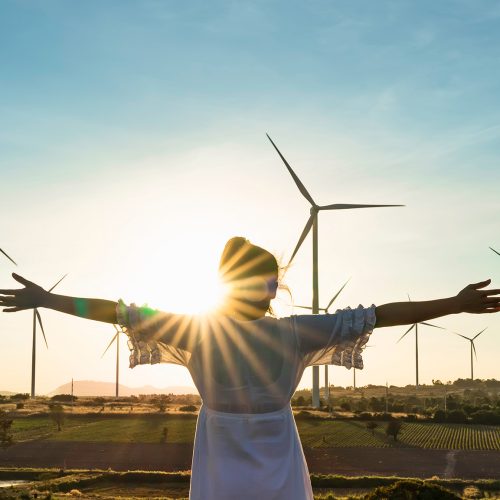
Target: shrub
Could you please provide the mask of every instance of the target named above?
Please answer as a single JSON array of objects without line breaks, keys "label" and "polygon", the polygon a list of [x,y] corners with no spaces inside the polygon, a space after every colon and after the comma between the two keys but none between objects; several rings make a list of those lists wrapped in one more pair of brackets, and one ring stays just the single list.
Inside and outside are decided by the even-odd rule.
[{"label": "shrub", "polygon": [[24,403],[22,402],[17,402],[16,405],[16,409],[24,409]]},{"label": "shrub", "polygon": [[434,421],[439,422],[437,423],[442,423],[446,421],[446,416],[447,418],[446,412],[442,410],[436,410],[433,417]]},{"label": "shrub", "polygon": [[392,436],[395,442],[396,440],[397,442],[397,437],[402,427],[402,422],[398,420],[392,420],[387,423],[386,428],[386,435],[388,436]]},{"label": "shrub", "polygon": [[179,411],[192,412],[198,411],[196,410],[198,409],[196,406],[192,405],[187,405],[179,407]]},{"label": "shrub", "polygon": [[51,396],[51,401],[60,402],[72,402],[77,400],[77,397],[70,394],[59,394],[52,397]]},{"label": "shrub", "polygon": [[456,500],[461,498],[448,490],[436,485],[427,484],[421,481],[413,481],[406,480],[399,481],[390,486],[378,487],[372,492],[363,497],[364,500],[380,500],[384,499],[407,500]]},{"label": "shrub", "polygon": [[466,423],[468,419],[467,420],[467,416],[463,410],[453,410],[449,412],[447,416],[446,421],[450,423]]},{"label": "shrub", "polygon": [[471,415],[472,422],[474,423],[486,425],[500,425],[500,413],[492,411],[483,410],[479,410]]},{"label": "shrub", "polygon": [[371,430],[372,435],[374,435],[374,432],[377,427],[378,427],[378,423],[374,421],[369,421],[368,423],[367,421],[366,427],[370,432]]},{"label": "shrub", "polygon": [[29,394],[27,393],[20,393],[10,396],[10,400],[13,401],[23,401],[29,399]]}]

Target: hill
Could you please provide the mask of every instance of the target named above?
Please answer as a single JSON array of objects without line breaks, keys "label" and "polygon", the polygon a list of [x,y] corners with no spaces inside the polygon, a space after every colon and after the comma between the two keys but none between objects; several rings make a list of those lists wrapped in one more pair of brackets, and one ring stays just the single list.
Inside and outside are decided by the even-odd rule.
[{"label": "hill", "polygon": [[[120,396],[128,396],[144,394],[199,394],[195,388],[188,386],[171,386],[160,388],[149,385],[138,387],[130,387],[119,384],[119,392]],[[115,396],[115,382],[90,381],[84,380],[82,381],[74,381],[73,386],[75,396]],[[58,394],[71,394],[71,381],[58,387],[46,395],[51,396]]]}]

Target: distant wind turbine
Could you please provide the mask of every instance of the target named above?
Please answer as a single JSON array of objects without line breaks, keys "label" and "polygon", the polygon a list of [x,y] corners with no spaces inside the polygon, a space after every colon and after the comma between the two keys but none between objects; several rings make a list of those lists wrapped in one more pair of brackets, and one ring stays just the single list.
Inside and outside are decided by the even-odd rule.
[{"label": "distant wind turbine", "polygon": [[17,263],[4,251],[0,248],[0,253],[1,253],[15,265],[17,266]]},{"label": "distant wind turbine", "polygon": [[[48,349],[48,345],[42,322],[40,313],[36,307],[33,311],[33,329],[32,352],[32,364],[31,387],[31,397],[34,398],[35,396],[35,388],[36,366],[36,341],[37,321],[41,329],[46,346]],[[66,273],[53,287],[47,291],[52,292],[61,282],[67,275]]]},{"label": "distant wind turbine", "polygon": [[[318,261],[318,212],[324,210],[337,210],[361,208],[386,207],[402,206],[404,205],[377,205],[355,204],[340,204],[318,205],[314,200],[277,147],[268,134],[266,134],[269,140],[284,163],[299,190],[304,197],[310,204],[310,215],[290,259],[288,266],[292,261],[309,232],[312,230],[313,244],[313,271],[312,282],[313,286],[312,309],[312,314],[318,314],[319,310]],[[313,388],[312,399],[313,407],[319,407],[320,398],[319,389],[319,366],[313,366]]]},{"label": "distant wind turbine", "polygon": [[491,247],[489,247],[492,251],[499,255],[500,255],[500,252],[499,252]]},{"label": "distant wind turbine", "polygon": [[[444,329],[445,328],[426,322],[418,322],[420,323],[415,323],[398,339],[397,344],[413,329],[415,329],[415,357],[416,379],[416,390],[419,386],[419,362],[418,339],[418,325],[423,325],[440,329]],[[408,300],[411,301],[409,294],[408,296]]]},{"label": "distant wind turbine", "polygon": [[474,343],[475,339],[484,332],[487,328],[488,327],[486,327],[474,336],[474,337],[470,338],[456,332],[452,332],[459,336],[469,341],[470,343],[470,350],[471,372],[471,380],[474,380],[473,373],[473,352],[477,361],[477,356],[476,349]]},{"label": "distant wind turbine", "polygon": [[119,336],[121,332],[119,328],[115,325],[113,325],[116,331],[116,333],[113,337],[112,339],[103,353],[101,357],[102,360],[102,358],[114,342],[116,341],[116,382],[115,395],[117,399],[119,395],[119,342],[120,338]]},{"label": "distant wind turbine", "polygon": [[[324,364],[325,371],[324,375],[325,383],[326,403],[328,407],[330,405],[330,401],[329,378],[329,364]],[[340,294],[347,284],[349,282],[350,278],[349,278],[333,297],[325,308],[319,308],[318,306],[318,311],[322,311],[326,314],[329,314],[329,309]],[[312,306],[306,306],[298,305],[294,307],[305,309],[312,310]]]}]

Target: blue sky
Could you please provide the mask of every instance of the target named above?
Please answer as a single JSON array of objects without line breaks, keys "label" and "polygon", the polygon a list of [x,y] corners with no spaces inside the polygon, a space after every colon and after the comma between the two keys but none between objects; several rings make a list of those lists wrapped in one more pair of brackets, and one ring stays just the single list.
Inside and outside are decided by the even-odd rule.
[{"label": "blue sky", "polygon": [[[226,238],[239,233],[285,257],[289,255],[307,217],[307,207],[264,135],[268,131],[318,202],[405,203],[406,208],[320,215],[320,297],[328,298],[349,276],[353,277],[340,306],[404,300],[407,291],[418,300],[454,294],[469,282],[491,277],[500,285],[500,258],[486,248],[500,245],[498,188],[500,179],[500,6],[494,1],[356,1],[195,2],[143,1],[29,2],[4,0],[0,5],[0,204],[1,247],[14,255],[26,276],[49,283],[69,271],[62,293],[119,297],[169,308],[184,307],[201,276],[210,275]],[[112,367],[98,359],[108,339],[106,327],[46,312],[51,349],[40,353],[39,391],[49,390],[72,377],[112,379]],[[411,383],[413,379],[411,342],[394,345],[400,330],[383,329],[374,336],[359,383]],[[453,379],[467,374],[467,351],[459,339],[431,335],[422,338],[422,379]],[[2,369],[11,372],[13,390],[29,387],[30,319],[27,313],[0,319],[0,349],[14,353]],[[467,333],[489,326],[481,340],[479,378],[498,377],[500,319],[496,317],[461,316],[445,318],[440,324]],[[190,383],[186,371],[170,367],[141,368],[124,372],[123,380],[130,385]],[[287,277],[295,302],[310,301],[310,245],[308,240]],[[351,374],[334,368],[334,382],[350,384]],[[0,282],[10,284],[8,261],[0,265]]]}]

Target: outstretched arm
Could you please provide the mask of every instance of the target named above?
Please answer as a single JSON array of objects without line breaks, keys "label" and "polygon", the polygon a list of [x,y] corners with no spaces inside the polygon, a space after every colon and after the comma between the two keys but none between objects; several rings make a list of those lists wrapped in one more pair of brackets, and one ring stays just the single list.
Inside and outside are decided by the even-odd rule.
[{"label": "outstretched arm", "polygon": [[39,286],[14,273],[13,278],[24,286],[24,288],[18,289],[8,289],[0,290],[0,307],[4,307],[3,312],[15,312],[38,307],[43,307],[84,318],[99,321],[110,323],[117,323],[116,312],[117,302],[99,299],[81,298],[52,294]]},{"label": "outstretched arm", "polygon": [[500,311],[500,289],[480,290],[491,283],[490,278],[486,281],[468,285],[454,297],[427,301],[415,302],[401,302],[385,304],[376,308],[376,327],[385,327],[416,323],[451,314],[456,314],[464,312],[473,313],[492,313]]}]

